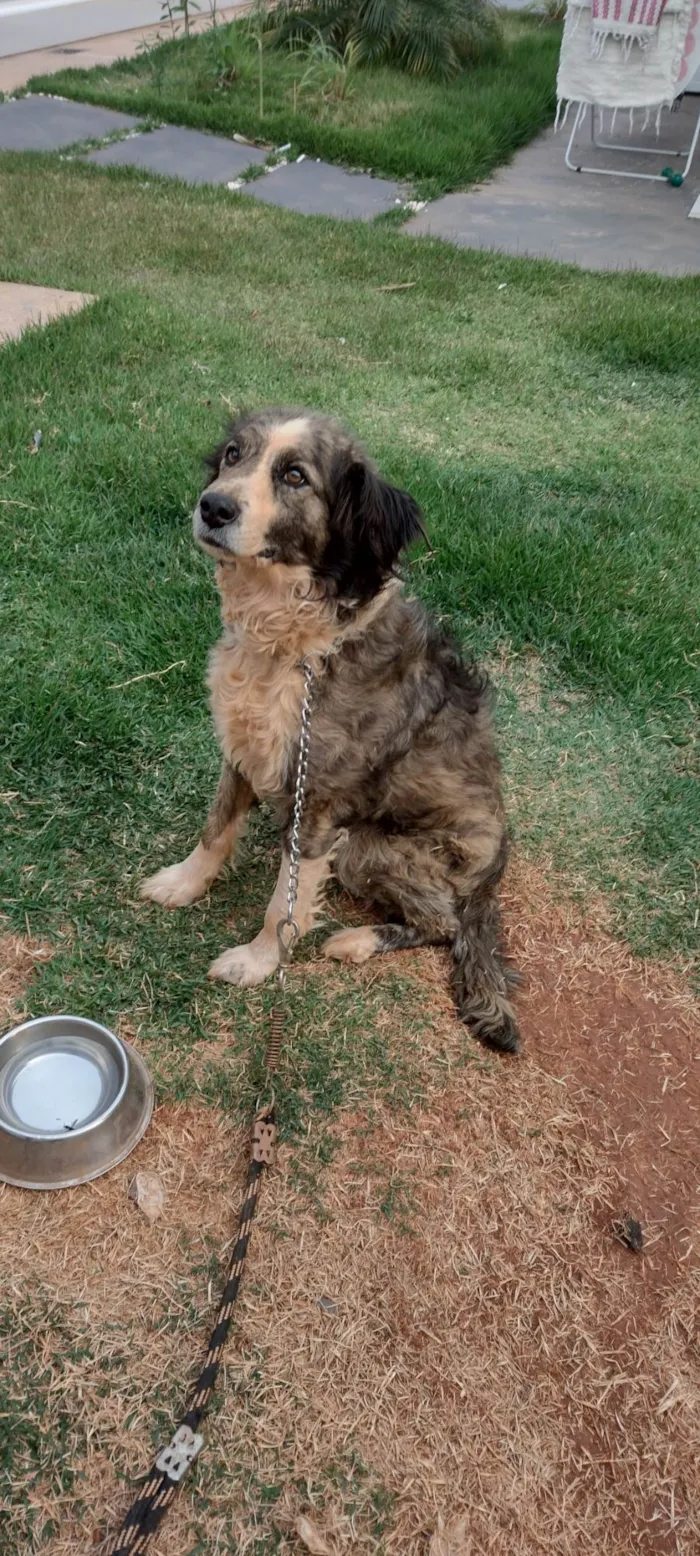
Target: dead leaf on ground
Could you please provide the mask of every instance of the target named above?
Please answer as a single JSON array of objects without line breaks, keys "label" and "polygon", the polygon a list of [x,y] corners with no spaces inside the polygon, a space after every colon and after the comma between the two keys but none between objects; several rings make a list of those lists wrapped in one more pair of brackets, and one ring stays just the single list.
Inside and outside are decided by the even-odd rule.
[{"label": "dead leaf on ground", "polygon": [[662,1415],[676,1406],[679,1402],[683,1402],[685,1391],[683,1381],[678,1378],[674,1378],[670,1387],[657,1407],[656,1415]]},{"label": "dead leaf on ground", "polygon": [[151,1224],[162,1216],[165,1209],[166,1197],[164,1184],[157,1174],[145,1171],[140,1171],[135,1176],[128,1187],[128,1196]]},{"label": "dead leaf on ground", "polygon": [[454,1518],[446,1525],[441,1515],[438,1515],[437,1529],[432,1537],[429,1548],[429,1556],[471,1556],[472,1548],[472,1542],[467,1531],[467,1515],[463,1514]]},{"label": "dead leaf on ground", "polygon": [[304,1515],[299,1515],[295,1525],[295,1532],[312,1556],[334,1556],[331,1548],[324,1537],[310,1519]]}]

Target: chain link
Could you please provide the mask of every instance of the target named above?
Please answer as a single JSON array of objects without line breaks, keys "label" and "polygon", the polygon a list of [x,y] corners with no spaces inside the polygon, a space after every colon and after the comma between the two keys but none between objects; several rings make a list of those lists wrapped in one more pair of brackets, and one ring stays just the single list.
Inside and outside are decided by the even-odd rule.
[{"label": "chain link", "polygon": [[277,925],[277,937],[279,953],[278,980],[281,989],[284,985],[286,972],[301,930],[293,915],[298,895],[301,852],[300,838],[308,772],[310,741],[311,715],[315,685],[314,675],[308,660],[302,660],[301,667],[304,678],[304,694],[302,699],[300,717],[300,737],[289,848],[289,869],[287,891],[287,914]]},{"label": "chain link", "polygon": [[300,862],[300,835],[308,772],[310,741],[311,713],[314,693],[314,675],[308,660],[304,660],[301,667],[303,672],[305,688],[301,709],[300,738],[289,854],[289,869],[286,924],[290,927],[294,924],[294,911],[298,895]]}]

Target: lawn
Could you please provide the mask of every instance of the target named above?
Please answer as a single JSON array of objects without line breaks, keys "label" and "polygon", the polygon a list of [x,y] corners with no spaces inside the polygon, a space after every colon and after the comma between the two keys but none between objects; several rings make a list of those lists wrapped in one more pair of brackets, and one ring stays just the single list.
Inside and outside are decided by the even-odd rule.
[{"label": "lawn", "polygon": [[[506,45],[502,57],[474,68],[448,83],[416,79],[392,69],[353,70],[341,96],[323,97],[328,79],[297,56],[269,48],[264,51],[264,115],[260,114],[257,58],[242,23],[171,41],[106,69],[67,70],[29,82],[29,90],[56,93],[137,113],[158,122],[169,121],[229,135],[240,133],[274,147],[291,143],[290,155],[301,153],[403,179],[422,197],[431,197],[484,178],[551,120],[554,112],[554,86],[561,29],[540,26],[532,19],[509,16],[504,22]],[[228,81],[232,59],[237,63],[236,79]]]},{"label": "lawn", "polygon": [[[15,866],[43,875],[37,925],[64,899],[64,872],[80,874],[86,854],[70,852],[87,822],[102,832],[101,867],[137,874],[183,845],[195,828],[217,764],[199,689],[216,617],[206,568],[190,544],[187,516],[199,478],[199,460],[230,406],[286,399],[333,407],[360,431],[383,466],[422,502],[435,551],[414,559],[414,584],[475,648],[515,664],[500,681],[500,705],[517,835],[614,895],[623,929],[640,949],[684,952],[693,942],[692,874],[697,673],[697,470],[689,455],[698,434],[698,285],[640,277],[596,277],[544,264],[466,253],[365,227],[275,215],[238,197],[83,168],[4,161],[4,274],[94,292],[100,300],[82,317],[3,349],[3,519],[11,534],[5,571],[6,653],[12,650],[4,700],[13,764],[4,787],[32,797],[38,828],[18,819]],[[537,716],[519,708],[515,688],[522,666],[537,666]],[[174,663],[166,678],[116,690],[114,684]],[[124,858],[102,848],[117,816]],[[45,433],[40,456],[30,454],[35,424]],[[560,800],[549,798],[553,765],[559,766]],[[21,922],[34,901],[34,887],[17,904]]]},{"label": "lawn", "polygon": [[[188,850],[199,829],[218,766],[202,688],[207,649],[218,629],[209,567],[191,544],[189,521],[204,451],[218,436],[222,418],[238,405],[293,401],[332,409],[357,428],[388,475],[418,495],[434,547],[410,563],[412,585],[491,666],[518,865],[540,873],[553,902],[572,899],[638,952],[688,966],[698,937],[693,862],[697,850],[698,470],[699,339],[697,282],[600,275],[416,242],[387,227],[311,221],[227,194],[41,157],[0,157],[2,275],[94,293],[90,309],[2,348],[0,519],[3,525],[3,898],[7,929],[52,948],[31,986],[32,1013],[66,1008],[97,1015],[138,1040],[158,1079],[162,1159],[175,1184],[191,1145],[189,1242],[166,1241],[170,1260],[197,1245],[199,1262],[151,1305],[149,1265],[141,1267],[139,1301],[151,1317],[137,1357],[118,1292],[110,1296],[96,1351],[73,1299],[57,1304],[30,1260],[26,1300],[9,1293],[3,1325],[19,1369],[0,1407],[16,1424],[0,1456],[14,1497],[7,1552],[60,1552],[51,1506],[80,1511],[83,1492],[61,1444],[79,1457],[118,1429],[108,1412],[141,1355],[151,1391],[120,1404],[118,1474],[129,1478],[178,1405],[237,1191],[235,1143],[213,1122],[197,1131],[183,1108],[243,1120],[257,1092],[269,990],[245,994],[208,985],[203,973],[215,954],[256,927],[275,869],[275,837],[264,815],[251,830],[233,878],[192,911],[170,916],[136,903],[138,879]],[[445,1024],[444,971],[435,960],[438,1008],[406,959],[314,977],[314,938],[290,993],[294,1043],[281,1092],[292,1198],[263,1228],[277,1259],[297,1215],[310,1220],[306,1258],[330,1213],[324,1187],[336,1117],[350,1111],[359,1132],[384,1108],[401,1109],[462,1074],[476,1090],[455,1117],[484,1118],[477,1156],[489,1174],[493,1118],[479,1096],[531,1109],[515,1140],[509,1226],[518,1229],[524,1198],[515,1161],[537,1161],[537,1204],[524,1235],[546,1263],[550,1213],[575,1203],[566,1260],[596,1235],[574,1159],[558,1085],[527,1069],[505,1073]],[[205,1471],[193,1504],[200,1523],[216,1507],[224,1552],[233,1462],[250,1552],[288,1551],[274,1509],[307,1471],[286,1461],[282,1439],[243,1474],[239,1439]],[[393,1526],[393,1488],[348,1447],[309,1496],[339,1496],[361,1551],[382,1551]],[[381,1145],[372,1172],[371,1216],[395,1238],[410,1238],[417,1186],[409,1148],[395,1171]],[[537,1518],[506,1550],[563,1552],[572,1505],[547,1502],[560,1474],[554,1460]],[[82,1291],[74,1207],[93,1260],[89,1206],[119,1208],[109,1179],[88,1199],[61,1200],[55,1234]],[[592,1548],[608,1549],[607,1491],[583,1478],[587,1506],[601,1511]],[[257,1380],[274,1339],[257,1338],[245,1365]],[[152,1355],[170,1381],[154,1405]],[[253,1305],[269,1290],[264,1266],[249,1288]],[[347,1168],[364,1194],[362,1145]],[[385,1549],[424,1552],[414,1524],[408,1539]],[[92,1356],[79,1402],[70,1379]],[[431,1167],[438,1191],[448,1168],[439,1151]],[[468,1204],[481,1203],[485,1177],[469,1185]],[[645,1395],[640,1417],[658,1421]],[[51,1434],[40,1426],[48,1398]]]}]

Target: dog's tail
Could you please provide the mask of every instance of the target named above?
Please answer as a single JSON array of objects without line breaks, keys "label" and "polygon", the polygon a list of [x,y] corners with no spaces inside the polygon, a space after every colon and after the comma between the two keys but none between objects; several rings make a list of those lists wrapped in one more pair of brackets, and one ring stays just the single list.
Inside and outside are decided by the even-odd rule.
[{"label": "dog's tail", "polygon": [[480,886],[461,906],[459,927],[453,942],[453,988],[459,1015],[481,1042],[500,1051],[516,1053],[521,1049],[520,1036],[513,1007],[508,997],[508,978],[500,962],[500,928],[498,904],[492,881]]}]

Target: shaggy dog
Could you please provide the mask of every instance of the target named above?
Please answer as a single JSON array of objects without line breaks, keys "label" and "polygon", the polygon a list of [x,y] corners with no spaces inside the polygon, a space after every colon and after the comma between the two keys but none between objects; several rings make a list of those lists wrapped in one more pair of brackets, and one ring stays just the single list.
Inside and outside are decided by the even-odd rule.
[{"label": "shaggy dog", "polygon": [[215,562],[224,633],[211,654],[208,676],[212,711],[223,760],[220,782],[200,841],[184,862],[162,869],[142,886],[142,895],[168,907],[187,905],[207,891],[228,859],[255,800],[267,800],[278,814],[283,847],[279,879],[260,932],[251,943],[222,952],[209,974],[247,987],[268,977],[279,965],[277,925],[286,916],[290,834],[304,684],[301,660],[309,661],[316,677],[295,918],[302,934],[313,926],[330,869],[348,891],[388,912],[389,922],[339,931],[325,943],[325,956],[356,964],[382,951],[445,943],[452,949],[454,993],[460,1015],[480,1040],[502,1050],[518,1050],[518,1032],[499,958],[497,887],[506,862],[506,828],[485,676],[465,662],[416,599],[407,596],[395,571],[400,554],[423,530],[413,497],[385,483],[356,439],[328,417],[302,411],[273,409],[240,418],[208,462],[210,479],[193,514],[194,537]]}]

